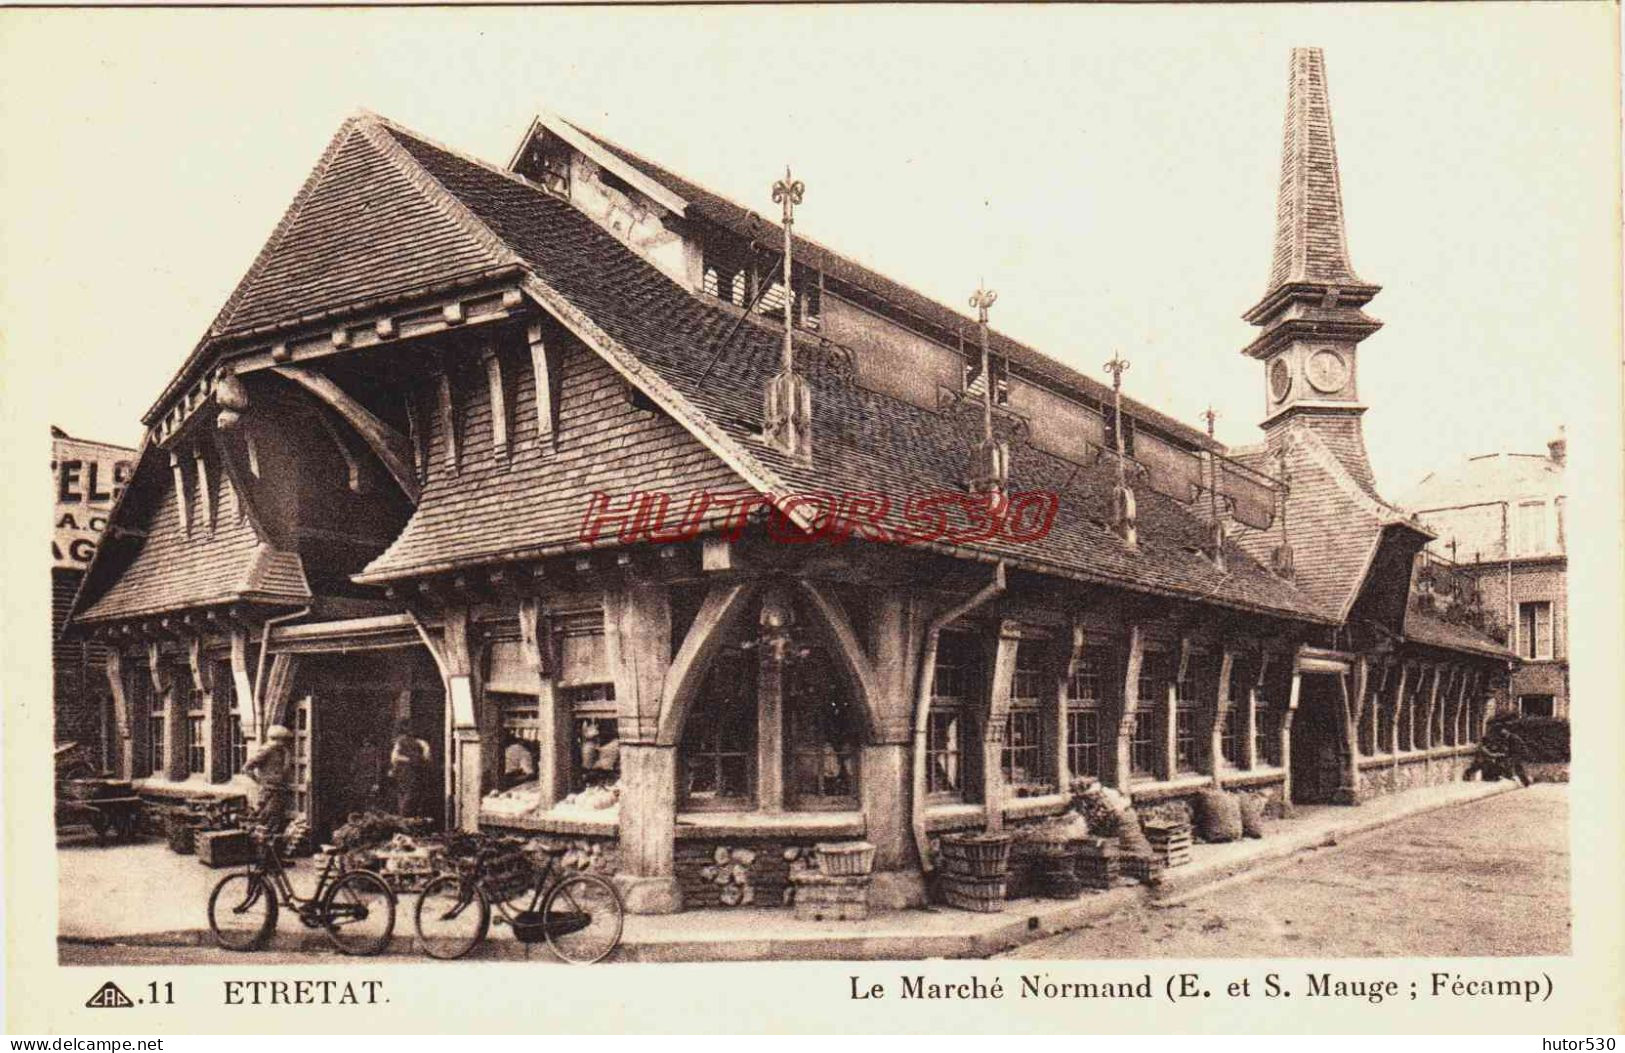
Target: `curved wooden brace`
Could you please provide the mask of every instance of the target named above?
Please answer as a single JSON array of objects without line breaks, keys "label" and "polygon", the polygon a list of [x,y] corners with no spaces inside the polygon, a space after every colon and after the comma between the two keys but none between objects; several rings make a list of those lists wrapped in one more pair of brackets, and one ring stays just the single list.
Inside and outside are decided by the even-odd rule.
[{"label": "curved wooden brace", "polygon": [[364,475],[360,460],[340,431],[325,413],[317,413],[321,426],[331,440],[345,465],[348,489],[353,493],[362,493],[364,488]]},{"label": "curved wooden brace", "polygon": [[303,366],[276,366],[273,372],[299,385],[337,412],[370,447],[414,506],[420,500],[420,490],[415,473],[410,441],[375,415],[325,374]]},{"label": "curved wooden brace", "polygon": [[657,745],[676,746],[688,712],[710,665],[727,633],[759,589],[756,583],[717,584],[711,588],[670,665],[662,694],[656,736]]},{"label": "curved wooden brace", "polygon": [[877,740],[882,723],[880,708],[883,698],[883,692],[873,665],[853,630],[842,604],[823,584],[799,579],[798,585],[810,602],[810,607],[833,643],[836,656],[856,687],[866,721],[866,737],[872,742]]}]

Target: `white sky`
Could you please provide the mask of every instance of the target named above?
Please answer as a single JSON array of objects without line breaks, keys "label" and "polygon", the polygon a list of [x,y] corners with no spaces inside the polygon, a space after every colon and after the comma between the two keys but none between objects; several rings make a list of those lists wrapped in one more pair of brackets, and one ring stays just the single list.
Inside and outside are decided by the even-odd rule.
[{"label": "white sky", "polygon": [[1360,377],[1371,457],[1387,492],[1398,497],[1425,472],[1471,452],[1540,449],[1561,421],[1582,434],[1618,393],[1615,7],[1151,8],[560,10],[0,12],[0,195],[0,299],[8,413],[38,413],[79,436],[135,442],[139,418],[245,269],[343,117],[363,105],[450,144],[504,164],[537,107],[547,106],[768,214],[770,186],[788,160],[809,188],[797,218],[803,232],[957,308],[984,275],[999,292],[995,325],[1094,376],[1115,348],[1131,359],[1129,392],[1192,423],[1211,401],[1224,442],[1255,442],[1264,394],[1260,366],[1238,354],[1254,332],[1238,316],[1265,291],[1290,46],[1326,48],[1352,259],[1359,275],[1386,287],[1368,310],[1388,326],[1363,345]]}]

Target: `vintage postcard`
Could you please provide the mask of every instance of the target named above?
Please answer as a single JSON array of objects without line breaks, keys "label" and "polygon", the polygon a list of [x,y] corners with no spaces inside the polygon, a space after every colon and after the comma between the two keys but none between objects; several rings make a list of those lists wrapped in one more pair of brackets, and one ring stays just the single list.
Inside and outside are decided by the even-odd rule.
[{"label": "vintage postcard", "polygon": [[[14,494],[6,608],[7,1016],[12,1033],[989,1030],[1615,1033],[1621,1027],[1619,157],[1618,7],[680,7],[0,10],[3,361]],[[37,477],[49,441],[52,507]]]}]

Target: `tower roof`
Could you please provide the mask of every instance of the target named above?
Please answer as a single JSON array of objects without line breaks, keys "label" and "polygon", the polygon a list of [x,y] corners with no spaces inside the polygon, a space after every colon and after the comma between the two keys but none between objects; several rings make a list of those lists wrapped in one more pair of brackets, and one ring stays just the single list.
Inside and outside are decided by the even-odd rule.
[{"label": "tower roof", "polygon": [[1323,56],[1320,48],[1294,48],[1291,55],[1288,100],[1284,124],[1274,252],[1269,280],[1269,292],[1287,283],[1309,283],[1344,286],[1365,284],[1353,271],[1347,249],[1338,164]]}]

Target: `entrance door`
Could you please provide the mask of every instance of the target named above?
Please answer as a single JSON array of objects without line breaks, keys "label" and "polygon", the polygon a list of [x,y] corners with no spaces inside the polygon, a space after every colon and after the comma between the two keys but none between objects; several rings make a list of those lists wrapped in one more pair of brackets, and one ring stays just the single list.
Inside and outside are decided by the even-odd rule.
[{"label": "entrance door", "polygon": [[1301,682],[1299,704],[1292,723],[1290,765],[1293,803],[1334,803],[1343,776],[1345,737],[1341,695],[1336,674],[1305,674]]},{"label": "entrance door", "polygon": [[292,785],[294,813],[303,816],[308,824],[315,826],[315,817],[312,812],[314,798],[312,794],[314,762],[313,748],[314,736],[314,708],[312,695],[306,694],[293,705],[292,742],[294,763]]}]

